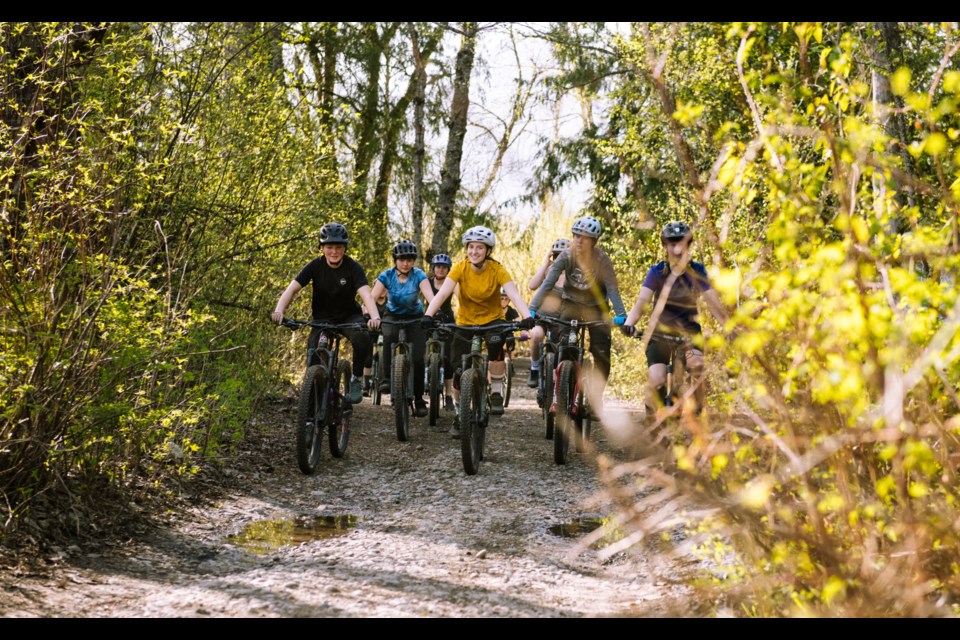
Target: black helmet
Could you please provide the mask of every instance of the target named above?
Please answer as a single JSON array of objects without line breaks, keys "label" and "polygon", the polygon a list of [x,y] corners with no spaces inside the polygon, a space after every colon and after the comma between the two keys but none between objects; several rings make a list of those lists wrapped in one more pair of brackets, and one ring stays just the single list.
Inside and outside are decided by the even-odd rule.
[{"label": "black helmet", "polygon": [[691,227],[686,223],[678,221],[673,221],[668,223],[662,228],[661,235],[661,241],[679,241],[687,237],[692,237]]},{"label": "black helmet", "polygon": [[319,242],[320,246],[327,244],[337,244],[348,245],[348,233],[346,227],[339,223],[326,223],[321,228],[319,232]]},{"label": "black helmet", "polygon": [[449,255],[441,253],[437,253],[439,254],[434,255],[431,261],[431,265],[435,266],[438,265],[444,265],[448,267],[452,266],[452,261]]},{"label": "black helmet", "polygon": [[402,257],[416,257],[418,253],[416,245],[411,240],[400,240],[392,247],[392,254],[394,261]]}]

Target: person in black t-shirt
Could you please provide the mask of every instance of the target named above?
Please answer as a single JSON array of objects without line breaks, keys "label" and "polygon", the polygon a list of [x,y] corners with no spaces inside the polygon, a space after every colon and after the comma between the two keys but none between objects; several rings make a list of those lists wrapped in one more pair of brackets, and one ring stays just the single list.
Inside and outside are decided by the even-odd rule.
[{"label": "person in black t-shirt", "polygon": [[[282,322],[286,308],[303,287],[312,282],[312,313],[314,321],[342,324],[365,321],[356,298],[360,297],[370,316],[366,323],[369,330],[377,330],[380,325],[380,317],[364,270],[360,264],[345,254],[349,239],[346,227],[338,223],[327,223],[322,226],[319,233],[319,244],[323,255],[309,262],[290,283],[280,297],[270,319],[277,324]],[[353,348],[352,368],[353,374],[350,385],[350,401],[355,404],[362,401],[361,378],[371,345],[370,333],[365,329],[347,330],[346,336]],[[308,339],[308,350],[315,348],[321,331],[314,327]]]},{"label": "person in black t-shirt", "polygon": [[[455,395],[458,403],[458,392],[454,389],[453,380],[455,368],[452,362],[452,337],[448,337],[445,350],[443,366],[444,374],[444,410],[450,412],[455,411]],[[452,260],[448,254],[437,253],[431,260],[431,274],[428,280],[435,296],[444,283],[452,265]],[[441,306],[435,316],[439,322],[448,323],[455,323],[455,317],[452,307],[452,295]]]}]

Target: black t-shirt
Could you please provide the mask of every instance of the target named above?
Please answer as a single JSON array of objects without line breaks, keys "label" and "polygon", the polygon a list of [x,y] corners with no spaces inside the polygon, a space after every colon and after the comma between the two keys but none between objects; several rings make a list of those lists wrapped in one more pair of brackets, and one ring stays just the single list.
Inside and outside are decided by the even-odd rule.
[{"label": "black t-shirt", "polygon": [[[450,295],[443,303],[438,311],[435,315],[440,321],[450,323],[454,322],[454,315],[452,307],[452,303],[453,295]],[[436,295],[440,288],[435,285],[435,276],[430,276],[428,279],[433,293]]]},{"label": "black t-shirt", "polygon": [[344,256],[340,266],[334,270],[327,265],[325,257],[319,256],[306,265],[294,279],[303,287],[312,282],[313,286],[312,299],[312,311],[314,321],[332,322],[336,323],[348,321],[352,316],[361,314],[361,308],[356,298],[358,289],[369,284],[362,266],[349,256]]}]

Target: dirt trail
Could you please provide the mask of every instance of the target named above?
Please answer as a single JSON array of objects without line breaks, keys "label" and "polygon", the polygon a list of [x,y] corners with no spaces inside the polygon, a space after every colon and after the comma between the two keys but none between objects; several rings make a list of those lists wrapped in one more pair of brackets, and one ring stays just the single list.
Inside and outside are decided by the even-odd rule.
[{"label": "dirt trail", "polygon": [[[296,409],[292,398],[272,405],[253,420],[260,433],[244,444],[242,454],[223,473],[225,492],[185,495],[180,511],[135,530],[126,544],[92,551],[75,547],[54,550],[44,571],[7,571],[0,581],[0,616],[11,617],[568,617],[664,615],[671,598],[686,591],[677,576],[684,564],[667,554],[660,540],[600,562],[594,548],[573,555],[577,527],[608,515],[584,504],[599,490],[593,467],[584,454],[574,454],[567,465],[555,465],[533,392],[525,386],[527,363],[521,360],[512,398],[504,416],[491,418],[485,455],[478,475],[464,474],[458,444],[446,434],[453,414],[441,412],[439,427],[430,427],[426,418],[416,419],[409,442],[398,442],[388,395],[379,407],[366,398],[355,410],[347,455],[335,460],[325,448],[318,474],[306,477],[297,469],[290,424]],[[608,402],[608,412],[623,425],[636,418],[633,409]],[[598,449],[611,451],[616,443],[609,430],[595,429]]]}]

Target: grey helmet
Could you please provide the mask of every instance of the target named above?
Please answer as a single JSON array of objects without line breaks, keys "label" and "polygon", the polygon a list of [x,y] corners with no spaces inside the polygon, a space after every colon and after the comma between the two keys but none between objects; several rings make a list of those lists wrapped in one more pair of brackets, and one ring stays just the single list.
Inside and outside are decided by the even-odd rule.
[{"label": "grey helmet", "polygon": [[551,248],[551,252],[555,257],[564,250],[570,247],[571,241],[565,238],[561,238],[554,241]]},{"label": "grey helmet", "polygon": [[348,245],[349,241],[348,234],[346,227],[342,224],[333,222],[324,224],[319,231],[319,243],[321,247],[326,244],[337,244]]},{"label": "grey helmet", "polygon": [[396,260],[402,257],[411,257],[416,258],[418,253],[416,245],[411,240],[400,240],[393,246],[391,251],[393,259]]},{"label": "grey helmet", "polygon": [[599,220],[592,216],[582,216],[575,221],[572,226],[572,233],[598,239],[602,233],[602,226]]},{"label": "grey helmet", "polygon": [[496,236],[492,230],[484,226],[473,226],[462,234],[462,244],[465,245],[471,242],[481,242],[485,244],[492,250],[496,244]]},{"label": "grey helmet", "polygon": [[692,237],[692,231],[690,226],[684,222],[676,221],[670,221],[662,228],[661,235],[661,241],[679,241],[687,237]]},{"label": "grey helmet", "polygon": [[437,253],[439,254],[434,255],[431,261],[431,265],[435,266],[439,265],[443,265],[448,267],[452,267],[452,261],[449,255],[441,253]]}]

